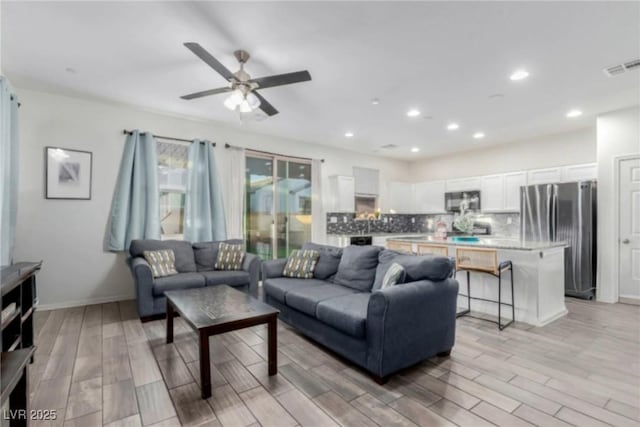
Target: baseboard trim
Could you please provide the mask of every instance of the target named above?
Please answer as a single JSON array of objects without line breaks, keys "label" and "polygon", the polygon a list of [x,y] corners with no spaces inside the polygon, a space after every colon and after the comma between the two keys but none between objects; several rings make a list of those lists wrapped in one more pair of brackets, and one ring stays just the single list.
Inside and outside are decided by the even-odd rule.
[{"label": "baseboard trim", "polygon": [[83,300],[79,300],[63,302],[59,303],[45,304],[38,303],[36,307],[38,311],[45,311],[57,309],[71,308],[76,307],[88,305],[108,303],[122,301],[134,300],[135,298],[130,295],[118,295],[106,297],[92,298]]},{"label": "baseboard trim", "polygon": [[636,297],[620,296],[619,297],[619,303],[634,305],[640,305],[640,298]]},{"label": "baseboard trim", "polygon": [[568,311],[569,310],[565,309],[547,318],[542,320],[539,323],[534,326],[538,327],[541,327],[547,325],[552,322],[568,314]]}]

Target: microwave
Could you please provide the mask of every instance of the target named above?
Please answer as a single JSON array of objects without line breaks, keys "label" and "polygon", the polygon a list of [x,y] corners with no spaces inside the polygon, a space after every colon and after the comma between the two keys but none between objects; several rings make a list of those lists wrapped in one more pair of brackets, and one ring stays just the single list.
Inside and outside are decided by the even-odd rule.
[{"label": "microwave", "polygon": [[467,211],[480,211],[481,207],[480,200],[480,191],[472,191],[450,192],[445,193],[445,210],[448,212],[461,212],[462,210]]}]

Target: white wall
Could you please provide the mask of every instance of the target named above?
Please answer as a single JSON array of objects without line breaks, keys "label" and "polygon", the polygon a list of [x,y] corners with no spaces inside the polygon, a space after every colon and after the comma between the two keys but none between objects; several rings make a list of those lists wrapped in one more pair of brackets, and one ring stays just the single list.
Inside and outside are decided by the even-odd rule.
[{"label": "white wall", "polygon": [[617,156],[636,154],[640,153],[640,108],[636,107],[612,112],[599,116],[597,120],[597,151],[598,173],[598,267],[597,298],[602,301],[609,302],[617,302],[618,295],[617,280],[619,269],[617,261],[618,241],[618,226],[617,217],[619,213],[619,207],[617,203],[614,164]]},{"label": "white wall", "polygon": [[412,162],[410,168],[412,181],[416,182],[485,175],[514,171],[595,162],[596,158],[596,133],[595,126],[580,130],[566,133],[545,136],[534,139],[480,148],[473,150]]},{"label": "white wall", "polygon": [[[134,296],[133,283],[125,264],[125,255],[103,252],[103,241],[108,214],[124,141],[122,130],[136,128],[164,135],[185,138],[204,138],[222,143],[215,149],[222,175],[227,173],[226,151],[221,144],[225,143],[288,155],[326,159],[323,168],[323,200],[329,200],[328,176],[334,174],[351,175],[353,165],[380,169],[381,182],[392,180],[405,181],[409,179],[408,163],[302,142],[251,133],[213,122],[197,121],[154,113],[119,104],[48,94],[26,90],[18,90],[22,106],[20,110],[20,131],[21,135],[19,212],[15,260],[44,260],[43,269],[38,277],[38,290],[41,304],[52,307],[129,298]],[[93,178],[92,201],[45,200],[43,191],[44,146],[54,146],[91,151],[93,155]]]}]

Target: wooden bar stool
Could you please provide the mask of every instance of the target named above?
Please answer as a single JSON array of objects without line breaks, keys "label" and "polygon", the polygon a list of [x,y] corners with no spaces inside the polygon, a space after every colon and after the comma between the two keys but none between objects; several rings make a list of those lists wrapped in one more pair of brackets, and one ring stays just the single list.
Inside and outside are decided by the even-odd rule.
[{"label": "wooden bar stool", "polygon": [[413,253],[412,244],[411,242],[394,240],[387,240],[386,245],[387,249],[405,253],[412,254]]},{"label": "wooden bar stool", "polygon": [[[515,318],[513,271],[512,261],[506,261],[498,262],[497,250],[490,248],[460,247],[456,247],[456,271],[466,271],[467,277],[467,294],[461,296],[466,296],[468,301],[468,309],[458,313],[457,316],[469,315],[470,309],[471,299],[481,300],[498,304],[498,321],[482,318],[478,319],[489,321],[498,324],[499,330],[503,330],[514,322]],[[470,272],[486,273],[498,278],[498,301],[477,297],[471,297],[470,290]],[[510,271],[511,293],[511,304],[502,301],[501,295],[502,281],[502,272]],[[511,306],[512,318],[504,326],[501,321],[501,309],[502,305]]]}]

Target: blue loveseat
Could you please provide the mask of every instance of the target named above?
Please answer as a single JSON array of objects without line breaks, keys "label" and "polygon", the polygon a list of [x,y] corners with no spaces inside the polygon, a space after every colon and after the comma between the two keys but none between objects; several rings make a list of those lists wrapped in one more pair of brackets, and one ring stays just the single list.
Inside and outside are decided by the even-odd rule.
[{"label": "blue loveseat", "polygon": [[[163,316],[166,312],[166,299],[163,292],[170,290],[184,289],[225,284],[253,295],[257,295],[261,259],[255,255],[246,253],[243,261],[242,270],[234,271],[215,270],[214,265],[216,261],[220,242],[211,242],[191,243],[186,241],[168,240],[133,240],[130,247],[130,256],[128,263],[134,278],[136,290],[138,314],[143,321],[149,320]],[[154,278],[149,265],[143,256],[143,251],[172,249],[175,257],[175,267],[179,274],[164,277]],[[238,244],[243,244],[243,240],[226,240],[225,243]]]},{"label": "blue loveseat", "polygon": [[[447,356],[454,345],[458,283],[452,276],[451,260],[445,257],[407,255],[373,246],[350,246],[345,249],[308,243],[302,248],[317,250],[320,255],[312,279],[303,279],[283,277],[285,259],[262,262],[262,279],[266,302],[280,310],[280,318],[311,338],[372,373],[377,382],[384,383],[390,374],[434,356]],[[385,272],[394,261],[405,268],[406,276],[403,283],[379,290]]]}]

